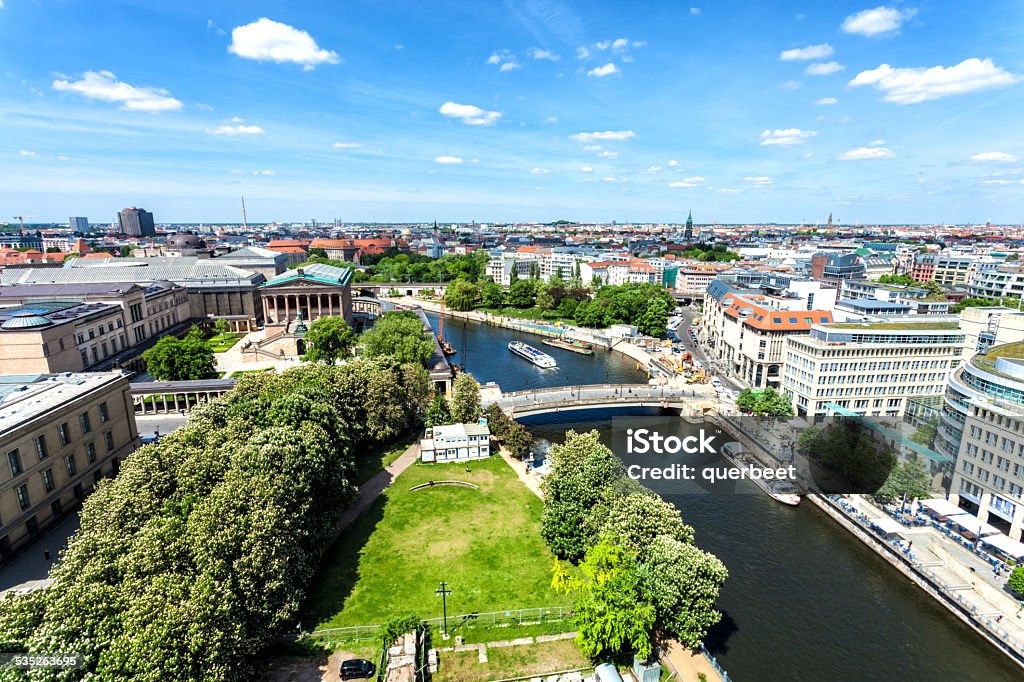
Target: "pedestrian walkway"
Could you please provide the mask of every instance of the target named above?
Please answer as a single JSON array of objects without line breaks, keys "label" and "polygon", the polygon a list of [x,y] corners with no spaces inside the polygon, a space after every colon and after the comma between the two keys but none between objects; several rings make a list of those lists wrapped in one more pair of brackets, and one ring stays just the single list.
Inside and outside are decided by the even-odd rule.
[{"label": "pedestrian walkway", "polygon": [[419,443],[414,443],[398,458],[383,470],[359,486],[359,491],[355,499],[342,515],[329,542],[334,542],[348,526],[373,505],[387,487],[403,472],[419,458]]},{"label": "pedestrian walkway", "polygon": [[667,661],[672,671],[676,673],[676,678],[684,682],[695,682],[699,679],[698,675],[703,674],[709,682],[720,681],[726,679],[714,667],[709,659],[701,652],[687,649],[672,639],[662,657],[662,661]]},{"label": "pedestrian walkway", "polygon": [[296,358],[273,360],[261,355],[259,361],[245,360],[242,353],[242,349],[248,341],[254,343],[265,338],[265,330],[259,330],[249,333],[227,350],[222,353],[215,353],[216,370],[224,373],[223,377],[230,377],[235,371],[251,371],[269,369],[281,371],[297,366],[301,362]]}]

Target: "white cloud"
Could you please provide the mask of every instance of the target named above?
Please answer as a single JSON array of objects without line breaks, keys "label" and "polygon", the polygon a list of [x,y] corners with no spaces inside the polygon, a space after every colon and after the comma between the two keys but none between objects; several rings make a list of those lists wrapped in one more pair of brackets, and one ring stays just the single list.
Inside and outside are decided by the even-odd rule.
[{"label": "white cloud", "polygon": [[542,60],[559,61],[560,56],[550,51],[538,48],[531,48],[527,51],[531,57],[536,60]]},{"label": "white cloud", "polygon": [[715,190],[714,189],[715,193],[726,194],[733,194],[742,193],[743,191],[742,189],[728,188],[720,188]]},{"label": "white cloud", "polygon": [[[214,30],[217,34],[222,36],[227,33],[215,23],[213,19],[208,19],[207,24],[208,30]],[[0,3],[0,7],[2,7],[2,3]]]},{"label": "white cloud", "polygon": [[660,172],[663,168],[658,165],[651,165],[643,172],[647,173],[652,174]]},{"label": "white cloud", "polygon": [[554,116],[550,116],[546,118],[544,122],[547,123],[556,123],[558,122],[558,118]]},{"label": "white cloud", "polygon": [[1014,163],[1018,160],[1014,155],[1003,152],[983,152],[972,155],[969,160],[973,163],[986,164],[994,163],[999,164]]},{"label": "white cloud", "polygon": [[815,75],[819,76],[830,75],[846,69],[844,66],[835,61],[830,61],[828,62],[810,64],[805,70],[806,75]]},{"label": "white cloud", "polygon": [[983,180],[982,183],[984,185],[995,185],[999,186],[1013,184],[1012,181],[1004,179],[991,179],[989,180]]},{"label": "white cloud", "polygon": [[693,177],[685,178],[681,181],[673,182],[668,185],[673,188],[682,187],[696,187],[701,185],[705,179],[699,176],[695,176]]},{"label": "white cloud", "polygon": [[623,182],[623,180],[613,176],[609,176],[602,178],[602,182],[609,183],[614,183]]},{"label": "white cloud", "polygon": [[593,68],[587,71],[587,75],[593,77],[602,77],[618,73],[621,73],[615,64],[611,62],[609,62],[602,66]]},{"label": "white cloud", "polygon": [[447,165],[454,165],[463,163],[463,159],[459,157],[451,156],[439,156],[434,159],[435,163]]},{"label": "white cloud", "polygon": [[618,152],[610,151],[603,151],[598,154],[599,158],[614,159],[618,158],[619,154]]},{"label": "white cloud", "polygon": [[59,155],[58,154],[57,159],[63,161],[67,161],[71,160],[71,158],[65,155]]},{"label": "white cloud", "polygon": [[579,172],[586,173],[591,173],[593,172],[593,168],[589,166],[584,166],[580,167]]},{"label": "white cloud", "polygon": [[521,68],[515,53],[506,49],[497,50],[490,55],[486,61],[486,64],[499,66],[499,71],[506,72]]},{"label": "white cloud", "polygon": [[167,90],[160,88],[134,86],[117,80],[115,74],[109,71],[86,71],[81,79],[73,82],[66,79],[59,79],[52,82],[53,90],[73,92],[90,99],[120,103],[121,109],[133,111],[143,111],[152,113],[182,109],[182,102],[170,96]]},{"label": "white cloud", "polygon": [[794,80],[789,80],[784,82],[780,86],[780,88],[786,90],[796,90],[802,87],[802,82]]},{"label": "white cloud", "polygon": [[529,172],[532,175],[546,175],[550,173],[550,170],[546,168],[531,168]]},{"label": "white cloud", "polygon": [[873,147],[885,146],[886,142],[884,139],[877,139],[871,142],[870,142],[868,146]]},{"label": "white cloud", "polygon": [[916,13],[916,9],[900,10],[883,6],[861,11],[846,17],[841,26],[844,32],[869,36],[875,36],[880,34],[891,33],[898,30],[905,21],[913,17]]},{"label": "white cloud", "polygon": [[948,67],[939,66],[928,68],[894,68],[885,63],[875,69],[861,72],[848,83],[850,88],[869,84],[884,93],[883,101],[905,104],[912,104],[989,88],[1009,86],[1019,82],[1022,77],[995,66],[991,59],[969,58],[954,66]]},{"label": "white cloud", "polygon": [[591,53],[587,47],[583,46],[579,46],[577,49],[577,59],[585,59],[589,57]]},{"label": "white cloud", "polygon": [[578,133],[570,136],[570,139],[579,142],[590,142],[599,140],[608,141],[622,141],[636,137],[634,131],[630,130],[621,130],[623,131],[584,132]]},{"label": "white cloud", "polygon": [[276,175],[275,171],[271,170],[255,170],[250,172],[251,175],[272,176]]},{"label": "white cloud", "polygon": [[744,181],[750,184],[758,186],[765,186],[773,184],[773,179],[767,176],[749,176],[744,178]]},{"label": "white cloud", "polygon": [[677,160],[668,160],[667,165],[670,167],[676,167],[679,165]]},{"label": "white cloud", "polygon": [[785,50],[780,53],[779,59],[783,61],[799,61],[821,59],[826,58],[834,54],[834,50],[830,44],[826,43],[809,45],[807,47]]},{"label": "white cloud", "polygon": [[27,150],[20,150],[19,155],[25,157],[34,157],[37,155],[36,152]]},{"label": "white cloud", "polygon": [[286,24],[265,18],[261,18],[255,22],[234,28],[232,32],[232,44],[227,48],[229,52],[241,57],[258,61],[272,61],[276,63],[290,62],[303,65],[304,70],[311,70],[322,63],[337,64],[341,60],[336,52],[320,48],[309,33]]},{"label": "white cloud", "polygon": [[402,50],[404,49],[404,45],[402,44],[395,44],[393,47],[393,49],[398,50]]},{"label": "white cloud", "polygon": [[701,9],[697,7],[690,7],[689,10],[690,14],[696,16],[700,16],[701,14]]},{"label": "white cloud", "polygon": [[362,148],[364,146],[363,143],[355,142],[343,142],[339,141],[332,144],[332,148],[337,149],[346,150]]},{"label": "white cloud", "polygon": [[840,161],[879,159],[890,159],[896,156],[890,149],[883,147],[861,147],[845,152],[837,157]]},{"label": "white cloud", "polygon": [[464,124],[474,126],[489,126],[494,124],[501,119],[502,113],[495,111],[488,111],[473,105],[454,103],[456,102],[446,102],[439,109],[439,113],[447,117],[461,120]]},{"label": "white cloud", "polygon": [[228,122],[212,128],[205,129],[206,134],[216,136],[238,136],[261,135],[266,133],[261,127],[254,125],[245,125],[242,119],[235,117],[228,120]]},{"label": "white cloud", "polygon": [[602,145],[586,145],[582,147],[582,151],[589,152],[598,151],[604,148]]},{"label": "white cloud", "polygon": [[762,140],[760,144],[764,146],[776,145],[783,146],[790,146],[804,143],[809,139],[814,137],[817,133],[813,131],[809,131],[793,128],[789,129],[764,130],[761,135]]},{"label": "white cloud", "polygon": [[509,72],[521,68],[521,65],[517,62],[506,62],[502,63],[499,69],[500,72]]},{"label": "white cloud", "polygon": [[833,97],[826,97],[815,100],[815,104],[820,105],[834,105],[838,103],[838,99]]}]

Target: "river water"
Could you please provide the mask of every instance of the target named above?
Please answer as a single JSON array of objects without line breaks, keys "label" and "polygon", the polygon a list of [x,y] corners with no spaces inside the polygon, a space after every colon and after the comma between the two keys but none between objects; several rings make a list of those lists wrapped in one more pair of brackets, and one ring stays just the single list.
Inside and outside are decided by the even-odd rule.
[{"label": "river water", "polygon": [[[823,513],[808,503],[790,509],[761,494],[683,494],[662,488],[661,496],[679,508],[685,521],[695,528],[697,545],[717,555],[731,571],[717,603],[724,616],[705,643],[736,682],[799,680],[803,681],[906,680],[926,682],[945,680],[1007,681],[1024,679],[1022,671]],[[510,330],[446,319],[446,335],[460,352],[456,357],[480,382],[497,381],[505,391],[564,385],[643,382],[646,378],[633,361],[618,354],[599,350],[592,358],[540,345],[539,337],[523,336]],[[613,416],[655,414],[650,411],[594,410],[536,416],[522,421],[541,443],[562,442],[565,431],[597,429],[610,447]],[[519,338],[550,353],[559,362],[558,370],[540,370],[507,350],[507,342]],[[680,419],[681,431],[689,427]]]}]

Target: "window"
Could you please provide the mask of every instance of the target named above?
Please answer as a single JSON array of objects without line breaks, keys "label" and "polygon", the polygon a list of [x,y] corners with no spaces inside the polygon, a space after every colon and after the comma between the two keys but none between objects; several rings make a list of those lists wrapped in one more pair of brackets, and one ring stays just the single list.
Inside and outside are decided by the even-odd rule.
[{"label": "window", "polygon": [[77,465],[74,453],[72,453],[65,458],[66,465],[69,477],[73,477],[77,472]]},{"label": "window", "polygon": [[48,452],[46,444],[45,435],[38,435],[35,440],[35,444],[37,453],[40,460],[44,459],[48,456]]},{"label": "window", "polygon": [[44,484],[45,492],[52,492],[55,488],[55,482],[53,474],[52,468],[48,468],[41,473]]},{"label": "window", "polygon": [[90,464],[94,463],[96,460],[96,450],[95,443],[91,442],[86,445],[87,462]]},{"label": "window", "polygon": [[80,413],[80,422],[83,435],[87,434],[91,431],[91,427],[90,418],[88,412]]},{"label": "window", "polygon": [[18,476],[23,470],[20,458],[20,453],[18,449],[9,452],[7,456],[12,477]]},{"label": "window", "polygon": [[73,491],[76,498],[82,498],[84,494],[83,487],[81,483],[74,485]]},{"label": "window", "polygon": [[30,534],[35,534],[38,530],[38,522],[35,516],[31,516],[26,522],[26,528]]},{"label": "window", "polygon": [[51,510],[54,516],[60,516],[62,513],[62,503],[59,498],[52,501],[51,504]]},{"label": "window", "polygon": [[108,452],[114,450],[114,443],[111,431],[104,432],[104,439],[106,447]]},{"label": "window", "polygon": [[27,509],[31,506],[27,485],[23,484],[16,489],[16,492],[20,508],[23,511]]},{"label": "window", "polygon": [[59,437],[62,446],[67,446],[70,441],[70,432],[69,427],[67,423],[62,423],[58,428]]},{"label": "window", "polygon": [[101,423],[106,423],[109,419],[109,414],[106,401],[99,404],[99,411],[100,419]]}]

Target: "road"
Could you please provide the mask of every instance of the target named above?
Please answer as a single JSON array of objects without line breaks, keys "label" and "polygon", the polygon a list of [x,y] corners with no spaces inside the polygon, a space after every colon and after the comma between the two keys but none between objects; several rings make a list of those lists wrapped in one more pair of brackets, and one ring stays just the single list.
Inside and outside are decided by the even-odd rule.
[{"label": "road", "polygon": [[719,363],[711,359],[700,345],[693,342],[687,330],[692,324],[693,320],[698,317],[700,313],[688,307],[677,308],[685,320],[679,326],[677,335],[682,341],[686,349],[693,354],[694,358],[704,364],[705,367],[715,370],[717,375],[727,387],[731,388],[737,392],[742,391],[746,386],[735,378],[727,375],[722,369]]}]

